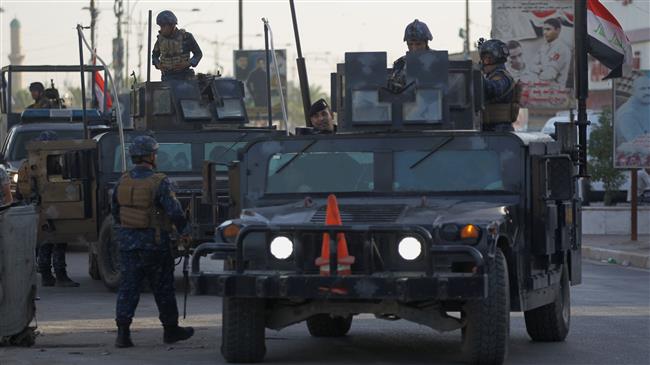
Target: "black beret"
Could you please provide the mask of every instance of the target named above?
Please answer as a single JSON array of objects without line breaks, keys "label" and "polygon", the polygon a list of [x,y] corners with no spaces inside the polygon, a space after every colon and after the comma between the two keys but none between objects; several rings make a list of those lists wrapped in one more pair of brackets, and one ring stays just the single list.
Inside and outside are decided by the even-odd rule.
[{"label": "black beret", "polygon": [[310,117],[316,114],[325,109],[329,108],[329,107],[328,103],[322,98],[320,99],[311,105],[310,109],[309,114]]}]

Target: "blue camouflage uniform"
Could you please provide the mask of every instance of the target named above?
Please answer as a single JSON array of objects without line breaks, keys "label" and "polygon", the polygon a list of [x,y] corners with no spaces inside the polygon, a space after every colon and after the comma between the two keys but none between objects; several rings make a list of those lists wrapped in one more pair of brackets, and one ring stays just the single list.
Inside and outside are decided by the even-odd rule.
[{"label": "blue camouflage uniform", "polygon": [[[483,84],[484,86],[485,99],[487,104],[508,104],[513,103],[515,92],[515,82],[503,64],[499,64],[492,72],[484,76]],[[485,130],[502,131],[513,131],[512,120],[505,120],[495,123],[494,122],[489,126],[485,126]]]},{"label": "blue camouflage uniform", "polygon": [[[117,239],[119,243],[121,264],[121,280],[117,296],[116,315],[116,323],[126,325],[130,324],[139,301],[140,292],[143,279],[146,278],[150,284],[159,310],[159,319],[164,326],[173,326],[178,324],[178,312],[173,278],[174,266],[170,243],[170,232],[162,230],[159,236],[159,242],[156,241],[156,233],[154,228],[137,229],[120,227],[120,208],[117,197],[118,183],[113,190],[112,201],[112,216],[117,227]],[[179,232],[186,233],[189,228],[180,203],[175,196],[171,181],[166,176],[161,182],[154,198],[154,204],[161,208],[175,226]],[[143,166],[136,166],[128,173],[131,179],[144,179],[152,177],[154,171],[150,168]]]}]

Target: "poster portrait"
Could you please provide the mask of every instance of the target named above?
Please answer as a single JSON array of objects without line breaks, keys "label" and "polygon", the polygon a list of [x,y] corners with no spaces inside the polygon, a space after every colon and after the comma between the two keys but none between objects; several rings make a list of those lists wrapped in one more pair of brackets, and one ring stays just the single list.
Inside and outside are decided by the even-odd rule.
[{"label": "poster portrait", "polygon": [[521,82],[523,89],[521,105],[527,108],[567,109],[573,106],[572,90],[573,86],[574,21],[572,0],[551,0],[547,1],[533,0],[514,1],[510,0],[492,0],[492,38],[500,39],[507,44],[510,53],[506,66],[516,80]]},{"label": "poster portrait", "polygon": [[630,76],[615,80],[614,97],[614,107],[615,111],[613,120],[614,130],[614,163],[617,168],[650,168],[650,71],[634,71]]},{"label": "poster portrait", "polygon": [[[245,89],[245,103],[248,115],[251,120],[263,120],[267,118],[268,112],[266,57],[265,50],[234,50],[234,73],[235,78],[243,82]],[[270,65],[271,77],[271,95],[272,111],[274,119],[281,119],[281,102],[279,85],[281,85],[286,104],[287,81],[286,50],[280,50],[276,49],[275,52],[280,75],[280,79],[278,80],[272,56]]]}]

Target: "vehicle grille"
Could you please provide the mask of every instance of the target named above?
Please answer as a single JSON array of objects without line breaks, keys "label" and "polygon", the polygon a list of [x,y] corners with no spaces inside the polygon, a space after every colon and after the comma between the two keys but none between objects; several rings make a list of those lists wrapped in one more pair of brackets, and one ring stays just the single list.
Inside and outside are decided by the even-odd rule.
[{"label": "vehicle grille", "polygon": [[[339,208],[343,224],[350,223],[390,223],[396,221],[405,208],[405,205],[341,205]],[[310,222],[323,224],[325,223],[326,207],[322,206],[311,218]]]}]

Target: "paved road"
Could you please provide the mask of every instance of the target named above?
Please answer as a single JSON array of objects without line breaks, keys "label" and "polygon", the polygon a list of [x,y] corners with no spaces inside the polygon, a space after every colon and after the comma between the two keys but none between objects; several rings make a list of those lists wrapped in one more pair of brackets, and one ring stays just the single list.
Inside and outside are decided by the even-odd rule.
[{"label": "paved road", "polygon": [[[189,318],[181,322],[197,327],[197,333],[192,340],[172,346],[162,344],[162,333],[151,294],[143,294],[134,323],[133,339],[137,347],[117,350],[112,345],[115,334],[113,318],[114,294],[107,292],[100,282],[91,281],[85,273],[86,257],[84,253],[72,253],[70,261],[72,275],[83,283],[81,288],[45,288],[40,291],[41,299],[38,303],[38,324],[42,334],[33,348],[0,348],[0,365],[27,364],[79,364],[88,365],[111,364],[212,364],[225,362],[219,353],[221,312],[220,299],[213,297],[189,297]],[[572,289],[572,316],[571,332],[566,342],[549,344],[532,343],[526,333],[522,314],[513,313],[508,364],[650,364],[650,271],[596,263],[584,263],[584,284]],[[362,316],[355,320],[350,335],[340,339],[314,339],[309,336],[304,324],[299,324],[279,332],[267,330],[267,363],[360,364],[461,364],[459,331],[439,334],[425,327],[402,321],[388,322]],[[178,295],[180,306],[183,294]]]}]

